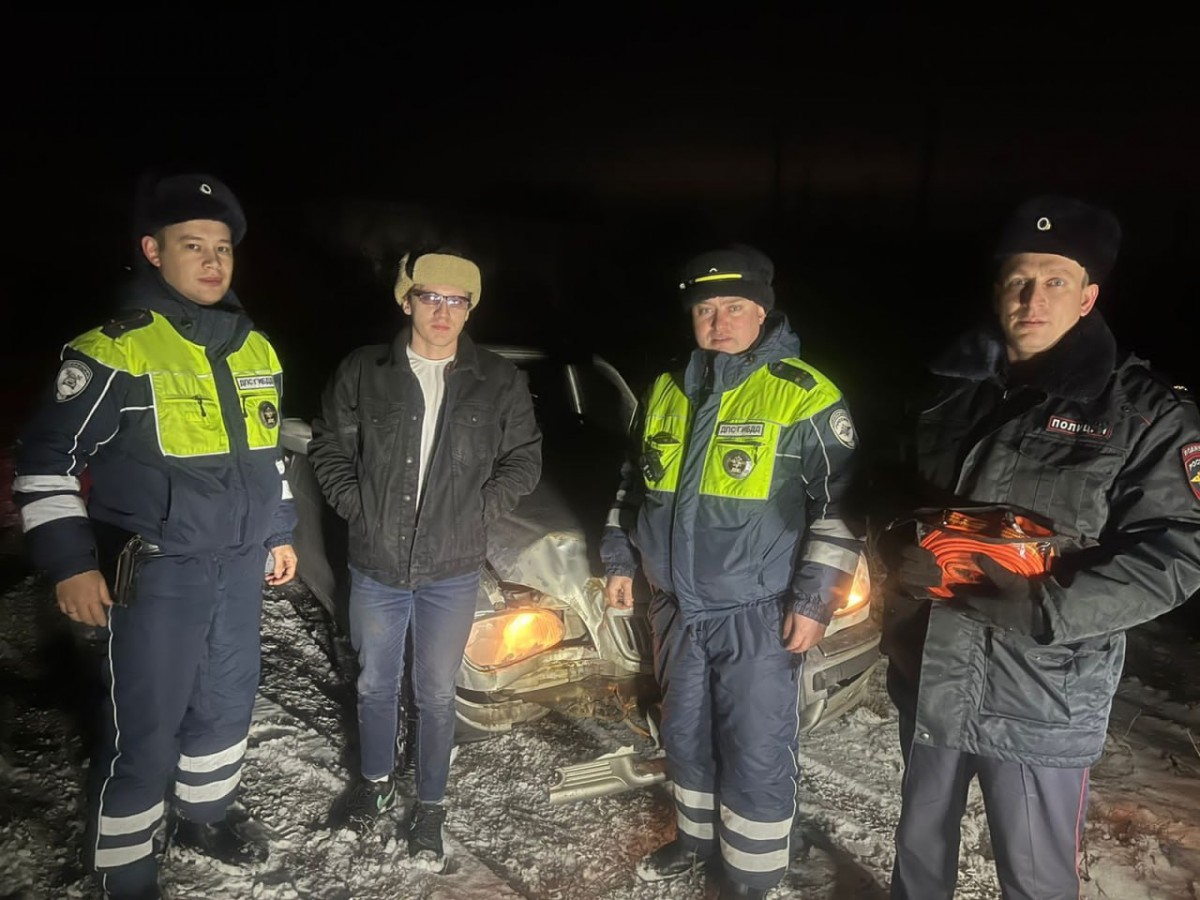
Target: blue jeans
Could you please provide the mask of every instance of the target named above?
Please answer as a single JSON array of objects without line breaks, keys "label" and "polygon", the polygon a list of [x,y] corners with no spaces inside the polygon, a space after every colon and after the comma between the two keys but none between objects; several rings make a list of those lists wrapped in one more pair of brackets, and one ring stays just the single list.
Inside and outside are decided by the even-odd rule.
[{"label": "blue jeans", "polygon": [[349,613],[352,642],[361,668],[357,684],[362,776],[372,780],[390,775],[394,769],[398,727],[398,705],[405,665],[405,639],[411,622],[413,651],[412,686],[417,713],[416,784],[418,799],[424,802],[442,802],[446,785],[455,730],[455,683],[474,618],[480,579],[478,571],[413,589],[403,589],[381,584],[351,567],[351,587]]}]

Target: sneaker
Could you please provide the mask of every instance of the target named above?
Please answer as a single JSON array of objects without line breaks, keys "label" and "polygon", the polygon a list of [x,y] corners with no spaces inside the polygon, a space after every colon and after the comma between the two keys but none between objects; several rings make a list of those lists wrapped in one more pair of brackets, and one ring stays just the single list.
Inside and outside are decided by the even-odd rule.
[{"label": "sneaker", "polygon": [[636,873],[641,880],[648,882],[668,881],[702,869],[708,861],[708,857],[701,855],[693,849],[682,844],[678,839],[662,846],[641,859],[636,868]]},{"label": "sneaker", "polygon": [[445,867],[445,859],[442,832],[446,812],[443,804],[415,801],[407,827],[408,852],[411,859],[431,871],[442,871]]},{"label": "sneaker", "polygon": [[243,833],[227,819],[212,823],[196,823],[180,817],[176,822],[171,844],[195,851],[229,865],[242,866],[265,861],[270,853],[265,842],[252,839]]},{"label": "sneaker", "polygon": [[396,801],[396,788],[394,779],[390,776],[386,779],[378,782],[360,779],[343,798],[340,819],[347,825],[356,830],[369,830],[378,818],[392,808]]}]

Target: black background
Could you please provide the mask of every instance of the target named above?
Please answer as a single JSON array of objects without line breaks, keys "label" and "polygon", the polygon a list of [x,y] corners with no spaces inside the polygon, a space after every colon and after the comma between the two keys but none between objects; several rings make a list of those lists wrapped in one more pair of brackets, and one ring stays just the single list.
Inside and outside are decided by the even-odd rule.
[{"label": "black background", "polygon": [[1192,312],[1200,155],[1196,71],[1181,23],[1126,9],[1114,20],[995,9],[917,17],[856,7],[834,14],[732,4],[726,6],[558,7],[556,11],[443,7],[195,7],[81,14],[28,8],[6,14],[5,264],[0,275],[7,333],[4,390],[18,402],[53,374],[59,345],[110,312],[112,290],[134,260],[127,211],[136,176],[150,166],[210,170],[241,196],[250,222],[234,282],[247,307],[280,349],[290,390],[285,414],[311,416],[320,387],[340,357],[357,344],[390,339],[400,317],[390,294],[396,259],[414,235],[454,241],[476,255],[485,271],[484,298],[467,327],[478,339],[546,345],[561,353],[598,352],[620,365],[636,388],[692,340],[673,293],[677,265],[695,251],[733,239],[756,243],[776,259],[779,300],[802,339],[803,355],[843,386],[865,432],[930,353],[986,310],[989,244],[1005,215],[1022,198],[1040,192],[1072,193],[1115,209],[1127,238],[1099,304],[1121,340],[1184,383],[1196,380]]}]

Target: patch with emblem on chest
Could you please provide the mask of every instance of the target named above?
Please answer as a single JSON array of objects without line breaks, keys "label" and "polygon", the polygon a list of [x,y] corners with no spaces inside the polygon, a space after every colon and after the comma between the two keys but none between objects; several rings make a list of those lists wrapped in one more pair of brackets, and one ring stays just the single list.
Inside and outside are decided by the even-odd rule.
[{"label": "patch with emblem on chest", "polygon": [[1197,499],[1200,500],[1200,443],[1192,443],[1184,446],[1181,450],[1181,456],[1187,479],[1190,487]]},{"label": "patch with emblem on chest", "polygon": [[273,429],[278,426],[279,421],[278,410],[270,401],[262,401],[258,407],[258,415],[260,420],[265,427],[269,429]]},{"label": "patch with emblem on chest", "polygon": [[722,462],[723,467],[727,474],[736,479],[743,479],[749,476],[754,467],[754,461],[745,451],[735,449],[725,453]]},{"label": "patch with emblem on chest", "polygon": [[243,391],[261,389],[269,389],[274,388],[275,384],[273,377],[269,376],[242,376],[237,378],[237,385],[238,389]]},{"label": "patch with emblem on chest", "polygon": [[743,423],[718,423],[717,437],[726,438],[763,437],[765,430],[764,422],[745,422]]},{"label": "patch with emblem on chest", "polygon": [[1051,415],[1045,428],[1049,431],[1063,434],[1076,435],[1099,440],[1109,440],[1112,435],[1112,427],[1110,423],[1099,421],[1091,423],[1082,422],[1056,415]]}]

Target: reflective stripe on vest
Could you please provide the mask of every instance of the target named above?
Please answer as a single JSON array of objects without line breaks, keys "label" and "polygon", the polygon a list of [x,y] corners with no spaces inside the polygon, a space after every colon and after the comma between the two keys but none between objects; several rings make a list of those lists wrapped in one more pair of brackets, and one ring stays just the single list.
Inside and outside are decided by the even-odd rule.
[{"label": "reflective stripe on vest", "polygon": [[[743,382],[721,396],[716,429],[708,436],[699,489],[701,495],[765,501],[770,494],[780,439],[786,429],[810,418],[840,399],[840,392],[824,376],[795,358],[784,361],[811,374],[815,382],[811,390],[773,374],[764,365]],[[672,377],[664,374],[657,379],[647,402],[643,435],[643,474],[648,489],[669,492],[677,491],[692,416],[691,405]],[[662,468],[656,472],[651,460],[656,459]]]},{"label": "reflective stripe on vest", "polygon": [[[152,312],[152,323],[112,339],[98,328],[73,341],[70,346],[113,369],[150,380],[159,448],[166,457],[189,457],[227,454],[230,450],[229,434],[222,413],[212,367],[203,347],[187,340],[163,316]],[[244,419],[249,449],[271,449],[277,446],[279,427],[279,398],[275,378],[282,370],[272,346],[260,333],[251,331],[240,348],[228,356],[225,363],[231,373]]]}]

